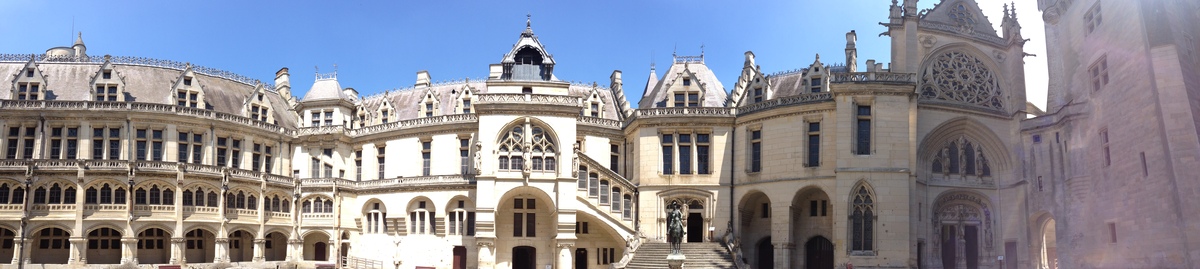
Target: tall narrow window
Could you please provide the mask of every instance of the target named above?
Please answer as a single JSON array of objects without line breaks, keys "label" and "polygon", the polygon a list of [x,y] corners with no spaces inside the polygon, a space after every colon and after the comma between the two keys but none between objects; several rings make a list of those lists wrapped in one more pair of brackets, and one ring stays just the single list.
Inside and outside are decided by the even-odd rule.
[{"label": "tall narrow window", "polygon": [[1089,74],[1091,82],[1093,87],[1093,91],[1098,91],[1104,88],[1108,84],[1109,80],[1109,75],[1107,69],[1107,63],[1106,56],[1102,56],[1102,57],[1093,63],[1089,68]]},{"label": "tall narrow window", "polygon": [[431,172],[431,141],[422,141],[422,150],[421,154],[423,163],[422,176],[430,176]]},{"label": "tall narrow window", "polygon": [[678,139],[679,169],[680,174],[692,174],[692,168],[691,164],[692,158],[692,138],[691,134],[679,134]]},{"label": "tall narrow window", "polygon": [[51,128],[50,147],[50,159],[76,159],[78,151],[78,135],[79,129],[75,127],[56,127]]},{"label": "tall narrow window", "polygon": [[216,163],[214,163],[218,166],[223,166],[227,165],[229,143],[229,139],[222,137],[218,137],[216,147]]},{"label": "tall narrow window", "polygon": [[856,133],[856,154],[861,155],[867,155],[871,154],[871,106],[859,105],[856,112],[857,116]]},{"label": "tall narrow window", "polygon": [[1096,1],[1093,7],[1088,10],[1083,17],[1086,28],[1087,33],[1089,34],[1093,33],[1098,26],[1102,23],[1102,15],[1101,10],[1100,1]]},{"label": "tall narrow window", "polygon": [[235,168],[241,168],[241,152],[242,148],[241,144],[242,140],[238,139],[231,139],[231,147],[230,145],[231,157],[230,155],[231,162],[230,167]]},{"label": "tall narrow window", "polygon": [[820,165],[820,122],[810,122],[808,125],[807,142],[808,142],[806,166],[811,167],[816,167]]},{"label": "tall narrow window", "polygon": [[663,155],[662,168],[663,174],[674,174],[673,168],[674,166],[674,160],[673,156],[674,152],[674,138],[673,134],[661,134],[662,150],[662,157]]},{"label": "tall narrow window", "polygon": [[252,161],[251,169],[255,171],[263,171],[262,163],[263,149],[263,145],[259,143],[252,143],[252,158],[251,163]]},{"label": "tall narrow window", "polygon": [[601,180],[599,183],[599,200],[600,204],[604,205],[605,204],[609,204],[609,196],[610,192],[609,187],[609,181],[607,180]]},{"label": "tall narrow window", "polygon": [[710,134],[700,133],[696,134],[697,168],[698,174],[710,174],[709,150],[710,146]]},{"label": "tall narrow window", "polygon": [[356,172],[356,176],[355,180],[358,181],[362,181],[363,169],[362,150],[360,149],[355,151],[355,160]]},{"label": "tall narrow window", "polygon": [[1109,141],[1109,136],[1107,128],[1105,128],[1100,130],[1100,140],[1103,153],[1104,162],[1104,166],[1107,167],[1111,165],[1111,159]]},{"label": "tall narrow window", "polygon": [[754,103],[761,103],[763,100],[763,89],[760,87],[753,89],[753,97]]},{"label": "tall narrow window", "polygon": [[313,178],[318,178],[320,174],[320,170],[321,162],[319,158],[313,157],[311,161],[310,170],[310,177]]},{"label": "tall narrow window", "polygon": [[852,241],[851,246],[853,251],[868,251],[873,250],[873,226],[874,218],[873,207],[874,201],[872,196],[865,186],[859,186],[854,193],[852,207],[851,219]]},{"label": "tall narrow window", "polygon": [[310,113],[311,117],[311,126],[314,127],[320,126],[321,122],[321,112],[317,111],[314,111]]},{"label": "tall narrow window", "polygon": [[377,147],[377,162],[378,178],[376,179],[381,179],[385,178],[385,171],[386,171],[385,167],[386,161],[384,152],[386,152],[384,147]]},{"label": "tall narrow window", "polygon": [[516,198],[514,201],[513,236],[516,237],[536,237],[536,203],[535,199],[528,199]]},{"label": "tall narrow window", "polygon": [[333,116],[333,112],[331,111],[324,111],[324,119],[323,117],[324,122],[324,126],[332,126],[333,124],[334,117]]},{"label": "tall narrow window", "polygon": [[822,91],[822,87],[823,81],[821,77],[812,77],[810,80],[810,92],[813,93],[818,93]]},{"label": "tall narrow window", "polygon": [[203,140],[203,135],[198,133],[197,134],[193,134],[186,132],[180,132],[178,139],[178,162],[188,162],[196,164],[200,164],[202,160]]},{"label": "tall narrow window", "polygon": [[460,138],[460,145],[459,149],[460,153],[460,171],[462,175],[470,174],[469,169],[470,160],[469,156],[470,144],[470,138]]},{"label": "tall narrow window", "polygon": [[577,189],[582,190],[586,190],[588,187],[588,168],[585,166],[580,166],[578,169],[578,174],[577,172],[578,178],[578,185]]},{"label": "tall narrow window", "polygon": [[761,141],[762,137],[761,130],[752,130],[750,138],[751,143],[751,147],[750,154],[751,152],[750,165],[750,172],[761,172],[761,162],[762,152]]},{"label": "tall narrow window", "polygon": [[589,174],[589,183],[588,192],[590,197],[598,197],[599,193],[599,183],[600,181],[597,173],[594,172]]},{"label": "tall narrow window", "polygon": [[148,138],[149,134],[147,129],[137,129],[135,138],[136,148],[136,160],[147,160],[149,143]]},{"label": "tall narrow window", "polygon": [[155,161],[163,161],[165,153],[164,146],[164,130],[153,130],[151,133],[151,159]]},{"label": "tall narrow window", "polygon": [[620,154],[619,149],[619,145],[615,144],[610,144],[610,168],[614,173],[619,173],[619,164],[620,164],[619,160]]}]

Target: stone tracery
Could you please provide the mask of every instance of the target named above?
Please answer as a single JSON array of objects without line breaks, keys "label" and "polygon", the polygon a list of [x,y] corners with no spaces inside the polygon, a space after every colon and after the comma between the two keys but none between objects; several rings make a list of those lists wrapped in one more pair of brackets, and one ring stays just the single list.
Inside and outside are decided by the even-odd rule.
[{"label": "stone tracery", "polygon": [[926,99],[964,103],[968,105],[994,109],[1003,109],[1002,94],[997,76],[981,60],[974,56],[960,51],[950,51],[934,57],[926,66],[921,77],[921,99]]},{"label": "stone tracery", "polygon": [[964,176],[987,177],[991,176],[991,168],[989,162],[985,156],[982,146],[972,142],[965,137],[961,137],[953,140],[939,150],[931,162],[931,171],[934,176],[942,176],[959,175]]}]

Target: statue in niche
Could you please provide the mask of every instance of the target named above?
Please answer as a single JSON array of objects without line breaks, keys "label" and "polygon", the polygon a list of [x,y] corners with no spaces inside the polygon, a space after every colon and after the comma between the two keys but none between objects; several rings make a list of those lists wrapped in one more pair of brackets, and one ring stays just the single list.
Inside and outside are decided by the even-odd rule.
[{"label": "statue in niche", "polygon": [[476,175],[477,175],[481,174],[482,162],[482,145],[480,141],[476,141],[475,143],[475,147],[474,166],[474,170]]},{"label": "statue in niche", "polygon": [[580,144],[577,142],[573,144],[572,159],[572,164],[571,171],[572,177],[577,177],[578,175],[579,170],[578,168],[580,163],[578,154],[579,156]]},{"label": "statue in niche", "polygon": [[529,143],[525,143],[523,153],[523,164],[522,171],[526,174],[530,173],[532,169],[531,153],[532,149],[532,145]]}]

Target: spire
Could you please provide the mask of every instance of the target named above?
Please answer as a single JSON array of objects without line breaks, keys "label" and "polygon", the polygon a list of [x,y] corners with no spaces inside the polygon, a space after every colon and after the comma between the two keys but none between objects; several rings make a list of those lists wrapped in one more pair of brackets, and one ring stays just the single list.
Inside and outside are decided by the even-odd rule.
[{"label": "spire", "polygon": [[84,42],[82,40],[82,35],[79,31],[77,39],[75,40],[74,45],[84,45]]},{"label": "spire", "polygon": [[531,14],[527,13],[526,29],[522,32],[522,36],[532,36],[533,32],[531,26]]}]

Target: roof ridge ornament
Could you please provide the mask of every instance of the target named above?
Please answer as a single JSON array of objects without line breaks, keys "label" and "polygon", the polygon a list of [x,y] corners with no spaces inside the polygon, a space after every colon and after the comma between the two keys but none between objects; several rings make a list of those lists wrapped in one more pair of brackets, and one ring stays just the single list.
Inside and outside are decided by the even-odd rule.
[{"label": "roof ridge ornament", "polygon": [[528,37],[533,35],[533,32],[531,26],[531,14],[527,13],[526,29],[522,32],[522,36]]}]

